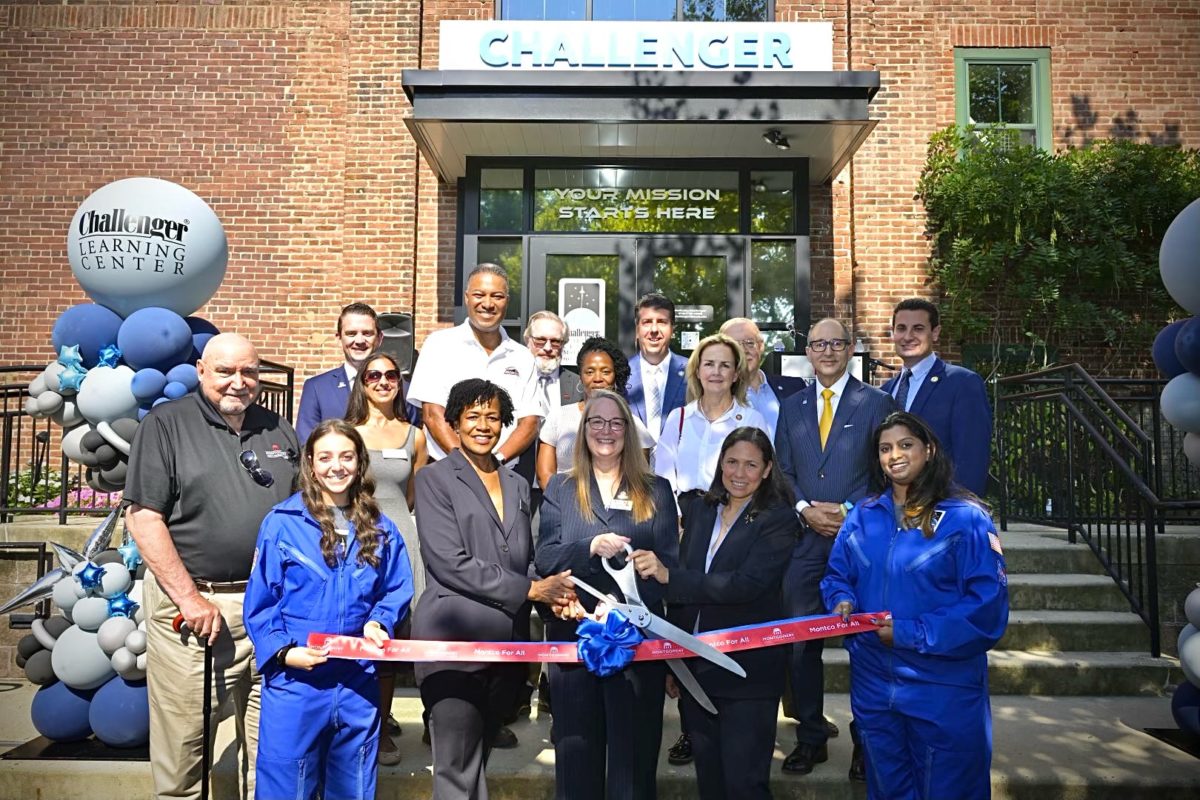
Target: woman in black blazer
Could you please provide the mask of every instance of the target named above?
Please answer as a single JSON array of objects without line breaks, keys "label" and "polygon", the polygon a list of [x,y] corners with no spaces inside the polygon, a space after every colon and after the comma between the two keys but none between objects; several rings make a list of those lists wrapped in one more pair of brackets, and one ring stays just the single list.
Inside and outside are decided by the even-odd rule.
[{"label": "woman in black blazer", "polygon": [[[414,639],[452,641],[498,641],[527,640],[530,602],[565,605],[576,598],[565,573],[539,580],[531,576],[532,547],[528,483],[498,463],[492,454],[504,425],[512,423],[513,403],[503,388],[484,380],[470,379],[452,386],[444,410],[461,443],[446,457],[415,474],[415,492],[419,539],[427,576],[426,587],[414,613],[412,633]],[[429,722],[433,754],[433,797],[437,800],[486,800],[485,768],[490,744],[508,714],[514,710],[527,668],[522,664],[431,662],[415,664],[416,677]]]},{"label": "woman in black blazer", "polygon": [[[595,390],[584,405],[571,472],[555,474],[544,491],[535,564],[539,574],[548,575],[568,570],[598,589],[621,598],[615,582],[602,567],[601,559],[623,554],[625,544],[655,553],[663,563],[673,566],[677,562],[678,540],[674,500],[668,481],[651,473],[638,440],[634,418],[625,400],[611,391]],[[656,797],[656,771],[661,739],[665,670],[664,662],[633,663],[609,677],[597,677],[581,665],[551,665],[549,673],[554,707],[556,797],[565,800],[614,800],[622,798],[651,800]],[[640,597],[654,613],[663,614],[664,586],[644,579],[639,584]],[[547,626],[547,640],[576,640],[576,619],[554,619]],[[596,601],[588,594],[578,593],[584,611],[593,612]]]},{"label": "woman in black blazer", "polygon": [[[653,553],[636,550],[632,556],[639,575],[665,585],[671,621],[685,630],[701,632],[774,621],[784,617],[781,593],[782,581],[798,531],[791,490],[775,462],[771,440],[758,428],[742,427],[731,432],[722,444],[716,476],[703,501],[691,504],[685,516],[679,568],[672,568]],[[682,726],[693,742],[699,797],[703,800],[731,798],[770,798],[769,779],[776,732],[776,712],[783,688],[787,662],[787,648],[771,647],[730,654],[748,673],[744,679],[702,659],[689,659],[688,664],[719,713],[710,715],[686,691],[681,701]]]}]

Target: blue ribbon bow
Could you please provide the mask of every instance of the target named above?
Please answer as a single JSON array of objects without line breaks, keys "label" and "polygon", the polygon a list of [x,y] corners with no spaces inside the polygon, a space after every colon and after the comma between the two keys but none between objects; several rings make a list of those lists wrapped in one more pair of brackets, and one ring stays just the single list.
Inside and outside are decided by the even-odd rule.
[{"label": "blue ribbon bow", "polygon": [[581,621],[577,627],[578,642],[577,646],[579,657],[589,671],[600,677],[606,677],[620,671],[633,660],[635,647],[645,639],[642,633],[620,611],[610,610],[603,623],[588,619]]}]

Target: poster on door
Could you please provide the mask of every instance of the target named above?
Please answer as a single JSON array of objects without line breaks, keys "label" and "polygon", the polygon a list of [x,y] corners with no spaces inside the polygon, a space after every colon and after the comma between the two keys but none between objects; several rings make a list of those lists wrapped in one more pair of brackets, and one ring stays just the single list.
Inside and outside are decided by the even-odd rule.
[{"label": "poster on door", "polygon": [[580,346],[589,338],[605,335],[605,301],[606,283],[603,279],[585,278],[562,278],[558,284],[558,313],[570,329],[570,337],[563,349],[562,365],[575,367]]}]

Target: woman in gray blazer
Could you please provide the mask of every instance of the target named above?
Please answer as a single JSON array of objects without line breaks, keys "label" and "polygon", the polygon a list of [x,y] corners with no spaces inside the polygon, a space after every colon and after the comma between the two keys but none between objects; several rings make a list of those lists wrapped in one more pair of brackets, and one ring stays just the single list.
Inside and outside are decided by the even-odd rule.
[{"label": "woman in gray blazer", "polygon": [[[624,554],[624,545],[655,552],[664,563],[676,564],[678,539],[674,499],[668,481],[651,473],[637,437],[634,417],[625,401],[612,391],[595,390],[584,405],[571,472],[555,474],[544,491],[536,563],[540,575],[569,570],[603,592],[621,596],[615,582],[602,567],[601,559]],[[609,677],[597,677],[581,665],[551,665],[549,671],[554,710],[556,797],[565,800],[646,799],[656,798],[656,770],[661,737],[666,665],[662,662],[633,663]],[[664,588],[656,582],[640,580],[639,595],[653,612],[662,615]],[[555,619],[546,626],[548,640],[576,640],[576,619]],[[582,611],[593,612],[596,600],[581,594]]]},{"label": "woman in gray blazer", "polygon": [[[415,501],[419,539],[426,571],[426,588],[414,613],[413,639],[453,641],[527,641],[530,602],[564,606],[576,599],[566,572],[539,581],[533,573],[528,482],[500,465],[492,455],[502,428],[513,420],[513,402],[503,389],[487,380],[469,379],[452,386],[446,405],[446,416],[459,437],[459,448],[415,474]],[[484,772],[491,742],[504,720],[515,708],[526,670],[523,664],[433,662],[416,664],[415,672],[430,726],[433,755],[433,797],[438,800],[485,800],[488,796]]]}]

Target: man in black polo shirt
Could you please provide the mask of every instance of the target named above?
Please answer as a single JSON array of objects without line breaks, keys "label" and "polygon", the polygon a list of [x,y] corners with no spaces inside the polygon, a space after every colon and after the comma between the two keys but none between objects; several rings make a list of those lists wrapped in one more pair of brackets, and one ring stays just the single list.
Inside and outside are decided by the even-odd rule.
[{"label": "man in black polo shirt", "polygon": [[[200,385],[197,393],[156,407],[142,422],[132,444],[125,494],[126,523],[148,567],[144,588],[149,662],[147,674],[150,709],[150,756],[157,797],[196,798],[201,775],[204,639],[212,644],[217,703],[234,700],[242,749],[245,798],[253,797],[259,709],[259,678],[242,619],[244,588],[252,563],[258,529],[268,510],[291,494],[299,448],[293,427],[277,414],[254,404],[259,394],[259,359],[253,344],[236,334],[219,334],[209,342],[197,367]],[[173,631],[173,620],[181,614],[188,628],[182,633]]]}]

